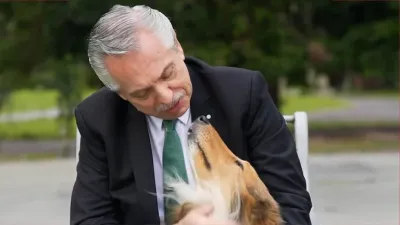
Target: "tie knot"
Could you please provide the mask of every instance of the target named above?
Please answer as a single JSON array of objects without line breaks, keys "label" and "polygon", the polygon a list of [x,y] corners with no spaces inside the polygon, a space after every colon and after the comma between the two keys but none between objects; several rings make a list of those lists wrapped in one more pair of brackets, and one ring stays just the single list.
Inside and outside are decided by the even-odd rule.
[{"label": "tie knot", "polygon": [[166,131],[171,131],[175,130],[175,128],[176,120],[164,120],[163,122],[164,128],[165,126]]}]

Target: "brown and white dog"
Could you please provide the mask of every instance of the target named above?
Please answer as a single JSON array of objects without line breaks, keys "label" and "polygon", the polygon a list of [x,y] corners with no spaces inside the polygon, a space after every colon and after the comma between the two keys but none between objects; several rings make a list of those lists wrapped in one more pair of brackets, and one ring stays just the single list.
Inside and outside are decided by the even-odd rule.
[{"label": "brown and white dog", "polygon": [[215,129],[203,115],[192,123],[188,138],[189,150],[191,155],[190,159],[194,173],[195,185],[190,185],[182,181],[173,181],[168,184],[175,194],[169,197],[174,199],[178,204],[174,210],[173,223],[177,222],[181,219],[192,209],[201,204],[207,203],[211,203],[214,207],[213,217],[220,219],[230,219],[235,221],[242,225],[280,225],[283,221],[281,217],[279,207],[277,203],[270,194],[267,188],[261,180],[252,166],[246,161],[240,159],[233,154],[223,141]]}]

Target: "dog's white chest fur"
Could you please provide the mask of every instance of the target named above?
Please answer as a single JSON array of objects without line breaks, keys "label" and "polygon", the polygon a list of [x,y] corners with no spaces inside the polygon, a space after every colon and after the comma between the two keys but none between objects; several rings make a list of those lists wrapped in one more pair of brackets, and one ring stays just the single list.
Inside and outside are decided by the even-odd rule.
[{"label": "dog's white chest fur", "polygon": [[173,199],[179,204],[190,203],[198,205],[205,204],[212,204],[214,208],[212,216],[216,219],[227,220],[233,220],[237,221],[239,216],[240,204],[240,199],[238,195],[236,198],[235,205],[231,205],[231,201],[226,199],[221,188],[219,179],[217,178],[214,180],[202,180],[198,178],[193,158],[196,149],[196,145],[192,142],[188,145],[189,155],[189,161],[194,177],[194,184],[188,184],[181,180],[177,180],[170,182],[168,182],[168,186],[173,189],[173,194],[168,197]]},{"label": "dog's white chest fur", "polygon": [[217,219],[226,220],[228,219],[233,220],[237,219],[240,207],[239,206],[239,201],[236,201],[238,205],[232,207],[226,200],[220,187],[216,181],[202,181],[192,185],[187,184],[184,182],[176,182],[170,183],[170,187],[174,189],[175,195],[170,197],[174,198],[180,205],[186,202],[197,204],[213,204],[214,210],[212,216]]}]

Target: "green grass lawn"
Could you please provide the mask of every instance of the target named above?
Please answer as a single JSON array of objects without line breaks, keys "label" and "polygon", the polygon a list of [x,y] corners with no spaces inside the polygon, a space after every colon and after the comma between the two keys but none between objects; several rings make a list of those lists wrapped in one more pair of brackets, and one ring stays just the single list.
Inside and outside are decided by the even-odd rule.
[{"label": "green grass lawn", "polygon": [[283,97],[282,114],[292,114],[297,111],[315,112],[319,110],[334,109],[343,108],[349,106],[346,100],[340,98],[328,96],[303,95],[296,95],[294,96],[289,96]]},{"label": "green grass lawn", "polygon": [[[13,93],[10,98],[7,104],[0,111],[0,113],[9,113],[22,112],[34,110],[42,110],[54,108],[57,106],[57,92],[50,90],[21,90]],[[322,109],[333,109],[345,107],[347,106],[347,102],[342,99],[334,97],[322,96],[318,97],[313,95],[303,95],[301,96],[288,96],[283,98],[283,103],[282,112],[285,114],[290,114],[296,111],[304,111],[311,112],[316,111]],[[94,91],[92,90],[85,91],[84,96],[87,96]]]},{"label": "green grass lawn", "polygon": [[[52,139],[59,139],[61,136],[61,131],[59,123],[56,119],[40,119],[36,120],[20,122],[14,122],[0,123],[0,139],[5,140],[29,140]],[[73,120],[73,125],[75,128],[75,124]]]},{"label": "green grass lawn", "polygon": [[[57,92],[52,90],[21,90],[13,93],[5,106],[0,110],[0,114],[5,113],[21,112],[33,110],[41,110],[54,108],[57,104]],[[345,98],[325,96],[305,95],[293,96],[289,96],[283,97],[283,101],[282,113],[287,114],[291,114],[296,111],[314,112],[321,109],[333,109],[342,108],[348,106]],[[383,97],[399,98],[399,94],[392,91],[381,91],[378,92],[353,93],[349,95],[341,95],[344,96]],[[94,91],[92,90],[85,91],[84,96],[87,96]]]},{"label": "green grass lawn", "polygon": [[5,105],[1,110],[2,113],[23,112],[23,111],[38,110],[48,109],[53,107],[56,105],[57,97],[57,92],[48,90],[21,90],[13,93],[10,97]]},{"label": "green grass lawn", "polygon": [[[0,139],[10,140],[23,139],[55,139],[60,137],[60,129],[59,125],[55,119],[40,119],[26,122],[18,122],[0,123]],[[21,112],[31,110],[50,109],[56,106],[57,93],[52,91],[30,91],[25,90],[23,91],[19,91],[13,94],[12,99],[13,105],[5,108],[4,112]],[[346,107],[347,105],[346,101],[332,97],[318,97],[306,95],[302,96],[293,96],[285,97],[284,100],[282,112],[285,114],[291,114],[297,111],[305,111],[310,112],[322,109],[331,109],[335,108]],[[88,95],[92,91],[87,91],[84,95]]]},{"label": "green grass lawn", "polygon": [[[0,111],[0,113],[9,113],[22,112],[34,110],[44,110],[53,108],[57,106],[57,102],[58,94],[56,91],[50,90],[29,90],[20,90],[13,93],[11,95],[4,107]],[[88,90],[84,92],[84,97],[89,95],[94,90]]]}]

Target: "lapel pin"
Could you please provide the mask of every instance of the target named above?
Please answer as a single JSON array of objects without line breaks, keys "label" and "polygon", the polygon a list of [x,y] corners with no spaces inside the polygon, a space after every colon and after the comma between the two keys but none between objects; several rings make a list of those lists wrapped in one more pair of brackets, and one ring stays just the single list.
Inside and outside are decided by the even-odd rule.
[{"label": "lapel pin", "polygon": [[209,114],[205,116],[207,117],[206,118],[209,120],[211,119],[211,115]]}]

